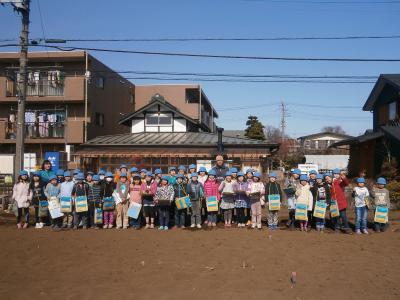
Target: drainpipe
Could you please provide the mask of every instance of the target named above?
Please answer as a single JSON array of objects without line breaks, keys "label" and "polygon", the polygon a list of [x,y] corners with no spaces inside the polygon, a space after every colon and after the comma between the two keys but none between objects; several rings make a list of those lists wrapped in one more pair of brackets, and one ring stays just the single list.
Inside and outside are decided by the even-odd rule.
[{"label": "drainpipe", "polygon": [[88,75],[89,77],[88,68],[88,54],[86,50],[85,53],[85,109],[84,116],[85,114],[84,123],[84,142],[88,141],[87,140],[87,123],[88,105]]},{"label": "drainpipe", "polygon": [[222,138],[223,133],[224,129],[225,128],[217,127],[218,139],[217,146],[218,154],[223,154],[224,150]]}]

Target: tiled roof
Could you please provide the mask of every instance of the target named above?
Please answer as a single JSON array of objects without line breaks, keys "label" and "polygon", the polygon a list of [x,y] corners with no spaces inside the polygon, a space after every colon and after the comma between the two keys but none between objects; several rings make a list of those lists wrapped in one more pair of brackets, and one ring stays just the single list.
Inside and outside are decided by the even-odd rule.
[{"label": "tiled roof", "polygon": [[[83,146],[217,146],[218,135],[216,134],[201,132],[191,132],[157,133],[145,132],[143,133],[131,133],[115,135],[101,136],[97,137],[86,142]],[[245,138],[223,136],[222,143],[226,145],[265,147],[277,147],[277,144],[268,142]]]}]

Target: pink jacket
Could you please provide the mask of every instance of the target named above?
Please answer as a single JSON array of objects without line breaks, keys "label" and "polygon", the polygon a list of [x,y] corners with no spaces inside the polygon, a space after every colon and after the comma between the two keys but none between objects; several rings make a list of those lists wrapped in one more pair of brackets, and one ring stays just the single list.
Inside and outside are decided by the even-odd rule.
[{"label": "pink jacket", "polygon": [[204,187],[205,197],[214,196],[216,196],[218,201],[219,200],[220,200],[219,184],[215,179],[214,181],[206,180],[205,184],[204,182]]},{"label": "pink jacket", "polygon": [[150,195],[154,197],[157,191],[157,183],[155,181],[151,181],[153,182],[148,186],[146,182],[143,182],[141,185],[141,191],[142,195],[145,194],[146,194],[146,190],[148,190]]}]

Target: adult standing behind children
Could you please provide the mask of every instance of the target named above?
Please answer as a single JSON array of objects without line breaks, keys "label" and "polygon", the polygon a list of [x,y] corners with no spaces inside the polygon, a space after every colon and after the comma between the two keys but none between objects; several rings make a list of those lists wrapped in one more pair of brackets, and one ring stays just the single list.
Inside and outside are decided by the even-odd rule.
[{"label": "adult standing behind children", "polygon": [[49,182],[49,178],[52,176],[55,176],[55,172],[52,169],[52,165],[50,161],[48,160],[44,160],[42,164],[42,166],[40,172],[40,176],[43,183],[46,184]]},{"label": "adult standing behind children", "polygon": [[212,170],[214,170],[216,174],[216,181],[219,183],[223,182],[225,180],[225,176],[226,174],[229,170],[229,168],[225,165],[224,160],[222,155],[217,155],[216,158],[216,163]]}]

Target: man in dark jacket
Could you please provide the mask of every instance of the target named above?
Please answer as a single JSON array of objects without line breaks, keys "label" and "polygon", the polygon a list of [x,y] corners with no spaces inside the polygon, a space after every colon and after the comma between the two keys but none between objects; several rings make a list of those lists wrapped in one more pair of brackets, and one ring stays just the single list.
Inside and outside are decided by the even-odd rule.
[{"label": "man in dark jacket", "polygon": [[220,184],[223,180],[224,181],[226,173],[230,170],[229,169],[224,163],[224,160],[222,155],[217,155],[216,158],[216,163],[214,167],[211,169],[214,170],[216,173],[216,179]]}]

